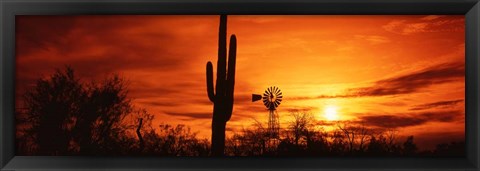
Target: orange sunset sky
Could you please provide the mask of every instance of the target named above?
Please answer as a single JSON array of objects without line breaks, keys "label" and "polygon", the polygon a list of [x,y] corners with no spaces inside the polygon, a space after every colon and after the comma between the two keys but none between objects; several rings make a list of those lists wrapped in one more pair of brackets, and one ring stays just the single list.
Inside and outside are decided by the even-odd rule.
[{"label": "orange sunset sky", "polygon": [[[312,112],[319,122],[353,121],[362,123],[373,128],[396,128],[401,135],[414,135],[419,147],[429,148],[436,143],[464,140],[465,48],[464,16],[410,15],[399,16],[393,15],[334,16],[330,15],[308,16],[233,16],[228,16],[228,33],[237,35],[237,62],[234,109],[231,119],[227,124],[227,134],[250,126],[255,120],[266,122],[268,113],[261,101],[251,102],[251,93],[261,94],[268,86],[277,86],[283,91],[284,99],[278,109],[282,128],[288,123],[290,111],[305,110]],[[213,61],[216,75],[219,16],[210,15],[180,16],[161,15],[155,16],[16,16],[16,69],[17,81],[16,92],[17,109],[22,107],[22,95],[28,87],[34,86],[35,80],[51,75],[55,68],[62,68],[66,65],[72,66],[83,81],[98,80],[113,73],[118,73],[129,81],[129,94],[135,106],[143,108],[155,115],[154,126],[163,123],[188,125],[202,137],[210,139],[213,104],[207,98],[205,69],[207,61]]]}]

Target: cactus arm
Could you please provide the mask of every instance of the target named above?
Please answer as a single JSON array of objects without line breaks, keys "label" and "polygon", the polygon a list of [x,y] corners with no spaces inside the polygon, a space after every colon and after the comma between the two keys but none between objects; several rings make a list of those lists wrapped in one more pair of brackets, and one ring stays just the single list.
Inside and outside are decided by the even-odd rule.
[{"label": "cactus arm", "polygon": [[226,99],[227,99],[226,106],[226,112],[227,110],[226,117],[226,121],[229,121],[231,117],[233,109],[234,97],[234,88],[235,80],[236,60],[236,37],[237,36],[233,35],[230,38],[230,45],[229,50],[228,65],[227,80]]},{"label": "cactus arm", "polygon": [[216,92],[216,97],[219,101],[223,101],[225,94],[226,70],[226,59],[226,42],[227,16],[225,15],[221,15],[221,17],[219,29],[219,40],[218,51],[217,72],[216,84],[215,88]]},{"label": "cactus arm", "polygon": [[206,68],[207,90],[208,97],[211,102],[214,102],[215,100],[214,88],[213,81],[213,66],[211,62],[209,61],[207,64]]}]

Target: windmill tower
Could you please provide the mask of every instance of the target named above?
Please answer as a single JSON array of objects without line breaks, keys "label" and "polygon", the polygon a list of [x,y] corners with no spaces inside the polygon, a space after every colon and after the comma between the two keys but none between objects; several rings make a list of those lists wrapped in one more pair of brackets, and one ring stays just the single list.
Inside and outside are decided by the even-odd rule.
[{"label": "windmill tower", "polygon": [[254,102],[262,99],[264,104],[269,111],[269,116],[268,125],[267,136],[271,139],[278,139],[279,137],[279,131],[280,127],[278,114],[276,110],[276,109],[280,104],[282,100],[282,93],[278,87],[273,86],[268,88],[267,89],[263,94],[263,96],[258,94],[252,94],[252,102]]}]

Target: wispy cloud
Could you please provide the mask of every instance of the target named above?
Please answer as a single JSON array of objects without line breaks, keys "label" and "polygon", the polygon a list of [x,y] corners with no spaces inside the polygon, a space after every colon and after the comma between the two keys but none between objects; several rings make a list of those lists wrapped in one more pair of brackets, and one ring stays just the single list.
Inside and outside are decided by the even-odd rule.
[{"label": "wispy cloud", "polygon": [[282,109],[285,110],[291,113],[292,112],[310,112],[314,110],[318,109],[318,107],[310,106],[290,106]]},{"label": "wispy cloud", "polygon": [[390,106],[404,106],[408,105],[404,102],[394,101],[387,101],[389,102],[384,102],[380,103],[381,105]]},{"label": "wispy cloud", "polygon": [[438,15],[429,15],[421,18],[419,19],[421,20],[427,20],[428,21],[438,19],[444,16]]},{"label": "wispy cloud", "polygon": [[420,125],[429,122],[450,122],[455,120],[459,118],[464,114],[463,112],[454,110],[455,111],[436,111],[432,112],[410,113],[400,113],[384,115],[378,114],[369,114],[359,117],[359,121],[368,125],[373,126],[385,128],[394,128],[414,126]]},{"label": "wispy cloud", "polygon": [[176,117],[186,117],[192,119],[211,119],[212,117],[212,113],[207,113],[209,112],[204,113],[200,112],[195,113],[195,112],[186,113],[178,112],[164,112],[165,114]]},{"label": "wispy cloud", "polygon": [[464,101],[463,99],[459,99],[457,100],[441,101],[432,103],[428,103],[414,106],[415,107],[408,109],[411,110],[422,110],[434,108],[446,108],[454,106],[458,104],[459,103]]},{"label": "wispy cloud", "polygon": [[465,28],[460,24],[465,22],[463,18],[445,18],[444,16],[434,15],[430,15],[428,16],[422,17],[417,20],[394,20],[384,25],[383,29],[389,32],[405,35],[415,34],[416,33],[439,32],[455,32],[463,30]]},{"label": "wispy cloud", "polygon": [[294,97],[288,98],[294,100],[308,100],[312,99],[335,98],[351,98],[358,97],[381,96],[396,95],[414,93],[421,92],[425,88],[430,86],[444,83],[453,82],[465,77],[465,69],[463,63],[454,62],[452,63],[445,63],[436,65],[409,73],[380,80],[373,82],[370,86],[348,89],[345,94],[335,95],[304,96],[302,97]]},{"label": "wispy cloud", "polygon": [[383,26],[383,29],[390,32],[397,33],[402,33],[402,30],[400,28],[404,27],[405,24],[403,24],[407,21],[403,20],[396,20],[392,21]]},{"label": "wispy cloud", "polygon": [[465,76],[464,63],[445,63],[407,74],[391,78],[380,80],[376,82],[371,86],[367,87],[356,88],[350,89],[348,94],[353,97],[362,96],[379,96],[392,95],[414,93],[432,85],[456,81],[460,78],[464,78]]},{"label": "wispy cloud", "polygon": [[386,43],[390,42],[390,39],[386,37],[377,35],[355,35],[354,38],[357,39],[364,40],[371,44],[375,45],[378,44]]}]

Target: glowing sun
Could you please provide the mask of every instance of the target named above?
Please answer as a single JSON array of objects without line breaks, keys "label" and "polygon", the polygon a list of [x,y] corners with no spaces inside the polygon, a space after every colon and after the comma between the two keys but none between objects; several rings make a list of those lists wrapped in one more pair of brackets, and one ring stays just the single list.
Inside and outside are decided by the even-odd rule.
[{"label": "glowing sun", "polygon": [[324,110],[324,116],[327,120],[332,121],[334,120],[338,120],[338,116],[339,118],[337,111],[337,107],[333,106],[326,106]]}]

